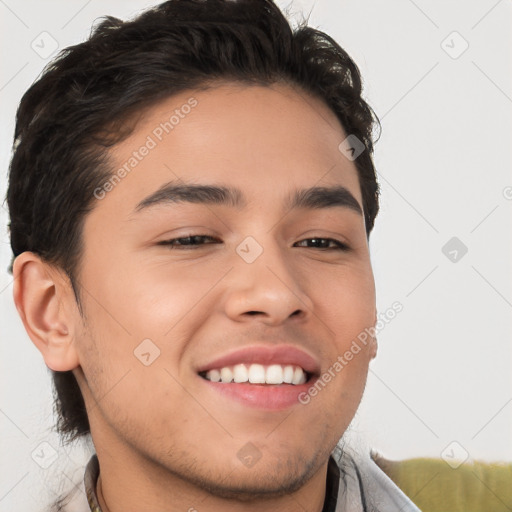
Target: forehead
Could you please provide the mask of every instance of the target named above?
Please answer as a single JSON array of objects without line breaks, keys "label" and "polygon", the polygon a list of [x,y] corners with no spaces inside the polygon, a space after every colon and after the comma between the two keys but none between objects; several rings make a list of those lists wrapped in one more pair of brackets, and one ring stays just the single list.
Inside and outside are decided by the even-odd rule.
[{"label": "forehead", "polygon": [[320,100],[311,96],[297,88],[277,83],[270,87],[227,83],[210,89],[185,91],[166,99],[142,113],[133,133],[110,151],[112,170],[114,174],[122,175],[102,201],[101,208],[109,207],[126,215],[147,195],[170,181],[207,184],[228,183],[243,191],[248,204],[257,207],[263,201],[281,201],[291,188],[303,188],[317,186],[342,185],[348,188],[361,204],[361,197],[355,164],[342,155],[337,146],[347,137],[335,114]]}]

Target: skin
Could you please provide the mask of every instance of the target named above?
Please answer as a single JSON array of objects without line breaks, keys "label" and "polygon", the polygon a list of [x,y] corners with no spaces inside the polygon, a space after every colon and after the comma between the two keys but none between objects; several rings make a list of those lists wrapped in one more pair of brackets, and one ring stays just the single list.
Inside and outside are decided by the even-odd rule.
[{"label": "skin", "polygon": [[[374,337],[306,406],[298,403],[284,410],[268,411],[246,406],[209,389],[193,369],[231,350],[252,344],[273,345],[283,340],[315,356],[324,373],[364,329],[376,324],[375,289],[363,216],[347,208],[283,211],[284,198],[298,187],[344,185],[363,206],[356,168],[337,148],[347,136],[333,112],[319,100],[281,84],[270,87],[223,84],[207,91],[188,91],[167,99],[144,113],[131,136],[111,150],[112,169],[120,167],[162,121],[194,95],[199,104],[112,190],[96,203],[84,224],[84,255],[79,277],[85,317],[80,316],[69,281],[60,270],[27,251],[17,257],[14,266],[14,300],[29,336],[41,352],[48,367],[57,371],[72,370],[83,392],[101,471],[97,487],[103,512],[198,510],[202,511],[322,510],[328,457],[351,422],[363,394],[369,363],[377,351]],[[136,204],[165,183],[178,178],[186,182],[234,185],[242,190],[248,205],[239,211],[229,206],[167,203],[133,215]],[[161,245],[157,242],[192,234],[213,236],[217,242],[190,249]],[[237,246],[249,235],[263,247],[263,253],[250,265],[236,253]],[[146,367],[133,352],[147,337],[160,349],[160,356]],[[338,239],[350,246],[350,251],[322,250],[304,240],[321,237]],[[262,454],[255,466],[245,467],[236,453],[249,442]]]}]

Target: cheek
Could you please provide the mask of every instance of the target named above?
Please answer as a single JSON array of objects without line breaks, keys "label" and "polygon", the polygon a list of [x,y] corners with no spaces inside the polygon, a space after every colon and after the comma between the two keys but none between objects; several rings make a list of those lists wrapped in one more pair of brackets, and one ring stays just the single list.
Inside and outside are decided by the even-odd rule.
[{"label": "cheek", "polygon": [[140,264],[129,271],[125,268],[122,275],[118,273],[104,289],[110,303],[129,330],[139,337],[153,337],[158,338],[167,337],[179,330],[188,317],[196,313],[195,307],[200,303],[204,307],[203,302],[219,279],[229,268],[220,268],[198,263],[186,265],[165,261],[162,263]]},{"label": "cheek", "polygon": [[356,408],[363,392],[367,375],[369,363],[372,359],[376,341],[371,336],[376,314],[374,281],[371,269],[368,265],[365,269],[347,271],[344,275],[332,281],[330,292],[322,304],[327,316],[326,324],[330,328],[332,336],[332,343],[327,364],[323,369],[324,378],[332,388],[333,392],[330,396],[333,408],[338,403],[343,402],[349,407]]},{"label": "cheek", "polygon": [[326,316],[325,322],[334,333],[339,351],[348,342],[355,338],[366,329],[374,325],[376,314],[375,285],[370,265],[365,265],[360,267],[344,268],[330,276],[318,290],[317,302],[320,306],[319,311]]},{"label": "cheek", "polygon": [[179,416],[184,420],[191,417],[193,412],[196,416],[202,412],[183,390],[174,359],[178,357],[169,344],[165,345],[161,338],[154,343],[147,338],[142,346],[140,339],[128,335],[113,322],[101,331],[95,328],[93,332],[89,329],[80,341],[81,350],[80,359],[83,372],[87,381],[85,391],[88,396],[91,419],[96,415],[95,423],[100,426],[105,420],[117,430],[134,439],[139,439],[155,434],[155,423],[166,423],[165,431],[178,433],[181,426],[180,422],[174,426],[167,420]]}]

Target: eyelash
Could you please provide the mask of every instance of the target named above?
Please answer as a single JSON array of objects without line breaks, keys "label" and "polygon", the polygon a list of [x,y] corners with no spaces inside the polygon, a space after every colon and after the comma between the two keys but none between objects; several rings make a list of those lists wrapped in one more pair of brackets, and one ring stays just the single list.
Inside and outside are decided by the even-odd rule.
[{"label": "eyelash", "polygon": [[[201,245],[210,245],[208,244],[182,244],[174,245],[173,243],[177,241],[196,239],[200,238],[205,239],[215,240],[215,238],[205,235],[189,235],[189,236],[166,240],[159,242],[158,245],[163,245],[167,246],[171,249],[178,247],[182,247],[197,248]],[[326,240],[338,244],[338,247],[308,247],[314,249],[327,251],[334,250],[346,251],[350,250],[349,246],[344,243],[332,238],[313,237],[308,239],[301,240],[300,242],[314,240]]]}]

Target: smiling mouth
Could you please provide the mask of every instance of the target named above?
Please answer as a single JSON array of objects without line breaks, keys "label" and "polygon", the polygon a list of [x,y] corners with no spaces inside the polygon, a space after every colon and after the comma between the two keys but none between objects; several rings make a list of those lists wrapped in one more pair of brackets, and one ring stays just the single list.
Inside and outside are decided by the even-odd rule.
[{"label": "smiling mouth", "polygon": [[199,375],[207,381],[224,384],[237,383],[245,383],[259,385],[269,385],[273,386],[285,384],[295,386],[302,385],[311,380],[312,375],[299,366],[295,365],[288,365],[274,364],[266,365],[254,363],[250,364],[240,364],[199,372]]}]

